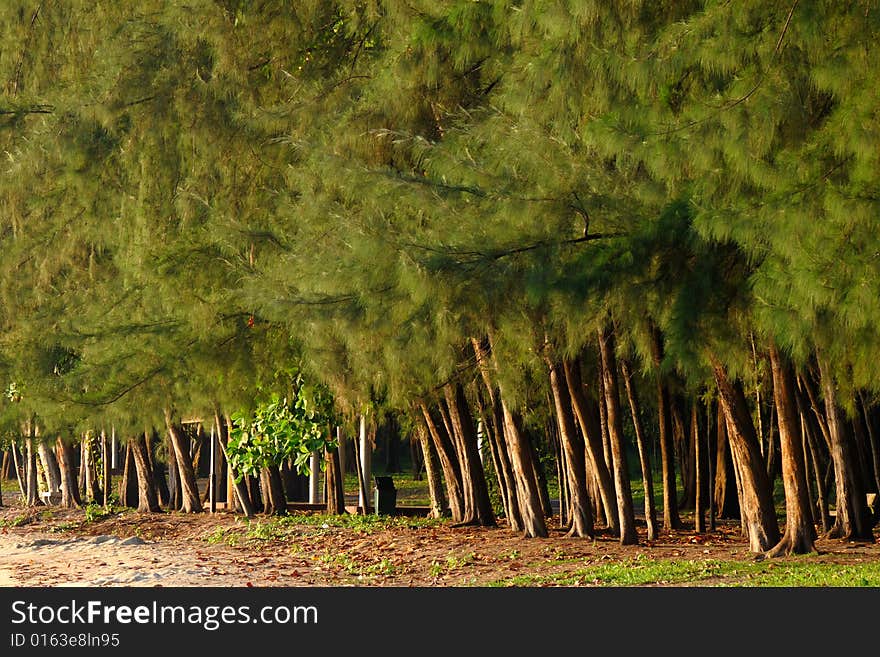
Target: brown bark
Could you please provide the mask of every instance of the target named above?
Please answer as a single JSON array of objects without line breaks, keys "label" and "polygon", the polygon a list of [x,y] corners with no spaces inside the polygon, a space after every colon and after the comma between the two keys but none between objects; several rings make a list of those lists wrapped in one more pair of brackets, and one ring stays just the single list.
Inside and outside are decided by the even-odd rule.
[{"label": "brown bark", "polygon": [[339,447],[325,450],[326,467],[325,472],[325,485],[326,513],[332,515],[342,515],[346,513],[344,492],[343,477],[338,449]]},{"label": "brown bark", "polygon": [[500,496],[505,517],[509,517],[510,502],[508,498],[509,492],[505,476],[501,453],[503,448],[499,439],[494,418],[487,415],[485,402],[479,384],[475,383],[473,387],[474,393],[477,403],[478,414],[483,427],[483,432],[488,444]]},{"label": "brown bark", "polygon": [[477,446],[476,428],[461,384],[447,384],[444,389],[446,403],[458,453],[465,497],[465,516],[461,523],[487,527],[497,525],[489,497],[487,485]]},{"label": "brown bark", "polygon": [[750,548],[754,552],[766,552],[778,542],[780,537],[773,500],[756,433],[741,386],[730,381],[723,366],[713,356],[713,368],[723,410],[728,422],[730,446],[742,488],[740,502],[744,528],[747,532]]},{"label": "brown bark", "polygon": [[428,483],[431,506],[430,518],[439,518],[445,516],[445,502],[439,457],[424,425],[417,424],[416,430],[422,449],[424,466]]},{"label": "brown bark", "polygon": [[657,327],[652,327],[652,356],[657,376],[658,413],[662,479],[663,485],[664,530],[668,531],[681,528],[681,522],[677,505],[676,482],[670,401],[669,391],[661,372],[663,353],[662,335]]},{"label": "brown bark", "polygon": [[736,492],[735,471],[727,433],[727,421],[719,399],[718,403],[715,459],[714,496],[714,505],[717,517],[721,519],[731,519],[740,517],[739,500]]},{"label": "brown bark", "polygon": [[560,488],[566,494],[560,494],[563,499],[567,493],[566,520],[570,525],[567,536],[584,537],[594,537],[594,524],[592,511],[587,490],[587,477],[585,459],[585,446],[583,440],[577,433],[574,423],[571,400],[561,367],[550,358],[545,357],[549,370],[550,384],[557,422],[558,436],[563,456],[560,460],[564,466],[564,480],[560,476]]},{"label": "brown bark", "polygon": [[868,508],[860,474],[857,470],[857,455],[850,436],[845,427],[836,398],[835,384],[827,363],[820,357],[819,368],[830,444],[831,456],[834,468],[836,497],[836,510],[835,521],[827,537],[854,541],[873,540],[871,515]]},{"label": "brown bark", "polygon": [[620,359],[620,369],[626,389],[626,396],[629,401],[629,409],[632,416],[633,426],[636,436],[636,443],[639,449],[639,464],[642,470],[642,486],[645,492],[645,523],[648,527],[648,540],[652,541],[657,538],[657,511],[654,504],[654,482],[651,476],[651,461],[648,452],[648,444],[645,438],[645,430],[642,423],[641,407],[639,403],[639,399],[632,381],[632,371],[626,359]]},{"label": "brown bark", "polygon": [[418,402],[420,407],[428,434],[435,446],[442,468],[446,485],[447,496],[453,521],[460,523],[464,516],[464,506],[460,471],[455,452],[448,435],[438,427],[424,402]]},{"label": "brown bark", "polygon": [[37,464],[37,451],[34,447],[34,439],[30,433],[30,428],[26,440],[26,506],[33,506],[42,505],[39,495]]},{"label": "brown bark", "polygon": [[61,506],[67,508],[77,508],[82,505],[77,478],[77,470],[75,464],[75,457],[72,445],[62,439],[60,435],[56,439],[56,453],[61,475]]},{"label": "brown bark", "polygon": [[686,425],[685,418],[685,412],[684,401],[681,397],[676,395],[672,401],[673,432],[674,442],[679,459],[682,487],[682,494],[678,502],[678,510],[695,508],[695,475],[694,458],[695,446],[693,440],[693,430]]},{"label": "brown bark", "polygon": [[579,364],[575,361],[565,360],[562,365],[573,409],[585,441],[585,452],[587,469],[592,472],[601,502],[602,509],[608,526],[615,535],[619,532],[619,522],[616,510],[616,498],[611,474],[605,463],[601,430],[599,420],[598,404],[585,394]]},{"label": "brown bark", "polygon": [[137,480],[137,476],[133,453],[132,443],[126,442],[124,463],[120,485],[120,493],[119,491],[120,504],[126,507],[135,508],[140,507]]},{"label": "brown bark", "polygon": [[181,510],[186,513],[194,513],[203,511],[192,461],[186,448],[186,443],[179,427],[173,421],[170,409],[166,408],[164,412],[166,425],[174,452],[181,489]]},{"label": "brown bark", "polygon": [[548,537],[541,496],[536,478],[531,449],[527,437],[522,434],[519,418],[508,407],[502,396],[501,402],[505,425],[505,435],[507,439],[512,468],[515,475],[517,486],[517,494],[520,505],[521,520],[523,525],[522,530],[526,537]]},{"label": "brown bark", "polygon": [[48,446],[45,441],[40,440],[38,444],[38,452],[44,475],[46,485],[48,493],[60,493],[61,481],[60,467],[54,453]]},{"label": "brown bark", "polygon": [[801,431],[795,393],[795,381],[793,371],[776,346],[771,344],[769,350],[773,383],[773,395],[779,431],[782,470],[786,504],[786,522],[784,535],[776,546],[767,553],[770,557],[793,554],[806,554],[814,551],[815,528],[812,522]]},{"label": "brown bark", "polygon": [[699,433],[699,416],[698,411],[697,402],[695,399],[692,404],[691,417],[691,427],[692,443],[694,451],[694,519],[695,517],[694,529],[697,534],[701,534],[706,531],[705,522],[705,514],[703,490],[702,461],[703,461],[702,452],[703,452]]},{"label": "brown bark", "polygon": [[14,468],[22,501],[26,500],[26,488],[24,482],[23,469],[24,467],[19,456],[19,451],[16,444],[13,440],[10,445],[12,453]]},{"label": "brown bark", "polygon": [[275,464],[262,468],[262,476],[265,483],[263,489],[265,492],[266,502],[264,508],[264,512],[268,515],[283,515],[287,513],[287,502],[279,467]]},{"label": "brown bark", "polygon": [[500,401],[500,395],[490,373],[491,361],[488,344],[472,338],[471,342],[473,347],[480,372],[489,400],[491,412],[492,438],[495,444],[494,450],[497,455],[496,467],[500,469],[503,502],[506,516],[510,528],[515,531],[521,531],[523,527],[520,511],[516,481],[511,462],[504,431],[505,424]]},{"label": "brown bark", "polygon": [[144,513],[156,513],[161,511],[156,490],[153,474],[148,455],[147,439],[148,433],[136,435],[129,440],[132,458],[134,462],[137,480],[137,511]]},{"label": "brown bark", "polygon": [[102,429],[101,436],[101,448],[102,462],[101,481],[103,489],[103,503],[105,507],[109,507],[110,501],[110,494],[112,483],[110,469],[110,463],[106,433]]},{"label": "brown bark", "polygon": [[615,350],[615,341],[611,328],[607,326],[599,330],[599,340],[602,375],[604,384],[608,429],[610,438],[620,531],[620,541],[622,545],[634,544],[638,542],[626,452],[625,447],[619,396],[619,391]]},{"label": "brown bark", "polygon": [[[255,510],[250,499],[244,477],[238,475],[230,465],[228,470],[228,474],[231,479],[231,487],[227,492],[227,502],[228,508],[235,510],[240,509],[248,519],[255,516]],[[219,443],[220,450],[225,461],[229,464],[228,454],[226,450],[226,442],[221,440]],[[215,421],[219,425],[221,425],[219,413],[215,415]],[[227,435],[224,429],[222,436]]]}]

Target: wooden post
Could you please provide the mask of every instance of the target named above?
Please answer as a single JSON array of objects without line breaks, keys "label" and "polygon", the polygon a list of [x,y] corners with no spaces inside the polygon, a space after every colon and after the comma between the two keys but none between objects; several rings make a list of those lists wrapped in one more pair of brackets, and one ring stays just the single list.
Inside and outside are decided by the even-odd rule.
[{"label": "wooden post", "polygon": [[310,457],[309,468],[310,468],[309,481],[309,504],[316,504],[320,503],[319,478],[319,468],[320,464],[318,452],[313,452]]},{"label": "wooden post", "polygon": [[216,513],[217,507],[217,499],[216,456],[217,437],[215,433],[215,428],[212,423],[210,434],[210,449],[209,453],[210,457],[209,474],[209,509],[211,513]]},{"label": "wooden post", "polygon": [[360,418],[359,437],[359,444],[360,466],[364,484],[363,489],[359,491],[359,505],[364,509],[365,514],[369,507],[369,499],[364,499],[365,495],[369,495],[369,491],[371,479],[371,448],[367,434],[366,423],[366,418],[362,414]]}]

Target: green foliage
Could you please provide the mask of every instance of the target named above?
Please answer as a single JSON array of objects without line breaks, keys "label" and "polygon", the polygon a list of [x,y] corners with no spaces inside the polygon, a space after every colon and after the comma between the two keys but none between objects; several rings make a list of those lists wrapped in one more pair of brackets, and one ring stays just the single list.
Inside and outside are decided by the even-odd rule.
[{"label": "green foliage", "polygon": [[312,453],[317,452],[323,456],[325,449],[334,446],[335,440],[329,432],[332,419],[332,399],[323,387],[305,386],[303,376],[298,374],[293,379],[293,393],[291,398],[273,394],[267,402],[259,405],[249,414],[238,412],[231,417],[233,421],[226,450],[231,464],[240,481],[245,474],[256,475],[261,468],[273,465],[279,466],[288,459],[292,460],[297,471],[302,474],[309,474],[309,460]]},{"label": "green foliage", "polygon": [[813,587],[842,586],[846,587],[877,586],[880,581],[880,566],[874,563],[843,565],[831,563],[817,563],[813,560],[793,559],[782,562],[753,562],[710,560],[674,560],[639,557],[618,562],[602,562],[567,572],[511,578],[494,582],[492,586],[653,586],[659,585],[680,586],[792,587]]}]

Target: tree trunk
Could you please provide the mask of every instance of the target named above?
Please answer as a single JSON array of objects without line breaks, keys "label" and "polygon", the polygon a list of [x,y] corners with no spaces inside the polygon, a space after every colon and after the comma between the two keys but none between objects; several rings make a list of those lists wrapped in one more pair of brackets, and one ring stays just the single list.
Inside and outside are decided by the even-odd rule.
[{"label": "tree trunk", "polygon": [[619,522],[616,507],[616,499],[611,474],[605,463],[603,449],[602,435],[600,426],[598,404],[585,395],[579,364],[575,361],[565,360],[562,364],[573,409],[584,438],[587,470],[592,472],[598,491],[607,525],[616,536],[619,532]]},{"label": "tree trunk", "polygon": [[[237,500],[237,505],[248,519],[255,516],[255,510],[251,502],[244,478],[245,477],[237,476],[230,464],[228,473],[233,478],[233,485],[232,490],[228,491],[227,498],[227,508],[231,508],[233,497]],[[224,459],[229,465],[228,454],[226,450],[226,442],[222,440],[218,444]],[[221,424],[219,412],[215,416],[215,421],[219,427]],[[222,437],[227,435],[224,426],[224,432],[220,435]]]},{"label": "tree trunk", "polygon": [[121,505],[125,507],[136,508],[140,506],[140,504],[137,481],[137,476],[131,441],[126,441],[125,456],[119,495]]},{"label": "tree trunk", "polygon": [[386,424],[385,428],[386,438],[386,455],[385,472],[388,474],[401,473],[400,455],[401,443],[399,426],[395,418],[391,417]]},{"label": "tree trunk", "polygon": [[697,534],[705,533],[706,529],[705,524],[705,516],[703,487],[702,464],[703,459],[699,431],[699,418],[697,402],[695,399],[692,403],[691,420],[691,427],[692,443],[694,451],[694,479],[695,483],[694,490],[694,529]]},{"label": "tree trunk", "polygon": [[527,437],[523,435],[518,416],[511,412],[504,400],[502,390],[501,403],[505,426],[505,435],[512,467],[515,475],[517,487],[517,496],[519,500],[523,534],[527,537],[548,537],[543,509],[543,505],[537,479],[535,475],[536,471]]},{"label": "tree trunk", "polygon": [[465,516],[462,523],[488,527],[496,525],[481,460],[478,452],[476,430],[461,384],[447,384],[444,388],[447,409],[458,449],[465,499]]},{"label": "tree trunk", "polygon": [[48,446],[45,441],[41,440],[38,444],[38,452],[46,482],[47,490],[50,494],[60,493],[61,485],[61,475],[59,465],[54,453]]},{"label": "tree trunk", "polygon": [[263,480],[265,484],[263,488],[265,492],[266,500],[264,511],[267,515],[285,515],[287,512],[287,502],[284,491],[280,470],[277,465],[270,465],[262,469]]},{"label": "tree trunk", "polygon": [[641,410],[638,397],[632,381],[632,373],[629,364],[626,360],[620,360],[620,370],[623,375],[623,381],[626,388],[626,396],[629,401],[629,408],[633,423],[633,430],[636,435],[636,442],[639,449],[639,464],[642,470],[642,486],[645,492],[645,523],[648,528],[648,540],[653,542],[657,537],[657,511],[654,505],[654,483],[651,473],[651,461],[648,452],[648,445],[645,439],[645,430],[642,424]]},{"label": "tree trunk", "polygon": [[112,487],[112,482],[110,468],[110,455],[108,451],[106,432],[102,430],[101,435],[101,444],[102,466],[101,479],[103,490],[103,505],[108,509],[110,504],[110,495]]},{"label": "tree trunk", "polygon": [[576,432],[571,405],[571,398],[564,380],[564,373],[559,365],[546,356],[546,362],[549,369],[550,384],[556,416],[559,440],[564,457],[560,459],[564,465],[564,480],[560,477],[561,498],[568,496],[567,514],[570,527],[567,536],[594,538],[594,524],[592,511],[587,490],[587,477],[585,459],[586,449],[583,440]]},{"label": "tree trunk", "polygon": [[716,430],[715,472],[714,483],[714,504],[718,519],[732,519],[740,517],[739,501],[736,490],[735,471],[727,433],[727,423],[720,399],[718,403]]},{"label": "tree trunk", "polygon": [[729,380],[723,367],[713,356],[713,368],[723,410],[727,418],[730,431],[729,441],[742,486],[741,507],[751,551],[764,553],[777,543],[780,537],[773,500],[756,433],[741,386],[736,385]]},{"label": "tree trunk", "polygon": [[365,475],[362,457],[362,446],[361,441],[356,437],[353,441],[353,446],[355,461],[355,467],[359,490],[359,500],[363,501],[360,510],[361,515],[367,515],[369,511],[369,498],[368,483],[365,479]]},{"label": "tree trunk", "polygon": [[429,436],[425,426],[417,423],[416,429],[422,449],[426,475],[428,483],[431,506],[430,518],[440,518],[444,516],[446,506],[443,491],[443,485],[439,460],[435,447]]},{"label": "tree trunk", "polygon": [[[493,417],[487,417],[486,407],[479,384],[475,383],[473,387],[475,397],[477,401],[479,415],[489,447],[499,492],[505,517],[510,517],[509,487],[506,479],[505,466],[502,460],[503,447],[498,433],[493,411]],[[503,458],[507,457],[505,452]]]},{"label": "tree trunk", "polygon": [[186,513],[194,513],[201,512],[202,508],[195,474],[192,462],[179,426],[174,425],[170,408],[164,411],[166,426],[169,433],[176,461],[182,495],[182,511]]},{"label": "tree trunk", "polygon": [[175,450],[170,432],[166,430],[165,435],[166,453],[168,476],[169,498],[168,506],[170,510],[176,511],[182,509],[182,490]]},{"label": "tree trunk", "polygon": [[138,512],[147,513],[156,513],[161,511],[156,490],[153,474],[148,455],[147,438],[149,434],[145,432],[144,434],[137,434],[129,440],[132,458],[134,462],[137,480],[137,497],[138,501],[137,508]]},{"label": "tree trunk", "polygon": [[773,395],[779,431],[782,470],[786,504],[786,522],[784,535],[777,545],[768,552],[769,557],[793,554],[806,554],[814,551],[815,530],[812,520],[801,430],[797,406],[794,375],[790,365],[780,353],[775,345],[771,344],[769,350],[773,383]]},{"label": "tree trunk", "polygon": [[862,476],[862,487],[865,493],[877,493],[878,491],[875,481],[875,475],[872,458],[869,455],[871,447],[864,421],[863,416],[859,409],[859,396],[857,392],[855,399],[854,407],[855,413],[851,422],[852,432],[856,449],[858,456],[859,471]]},{"label": "tree trunk", "polygon": [[873,540],[872,527],[872,519],[868,508],[860,474],[857,470],[856,454],[851,438],[844,425],[836,399],[835,385],[827,363],[819,357],[819,366],[821,382],[825,404],[825,415],[828,426],[832,461],[834,466],[836,497],[836,517],[828,537],[854,541]]},{"label": "tree trunk", "polygon": [[67,508],[77,508],[82,506],[77,478],[77,470],[75,464],[75,457],[72,445],[62,439],[60,435],[56,439],[56,448],[57,458],[61,475],[61,506]]},{"label": "tree trunk", "polygon": [[97,504],[103,502],[103,493],[100,486],[98,473],[97,462],[95,455],[96,448],[95,441],[88,432],[83,439],[83,451],[84,465],[86,476],[86,487],[87,491],[86,495],[89,502]]},{"label": "tree trunk", "polygon": [[694,460],[695,446],[693,442],[693,432],[686,424],[684,417],[684,402],[677,394],[671,402],[672,406],[673,430],[674,441],[679,458],[682,488],[682,494],[678,502],[678,510],[695,508],[695,473]]},{"label": "tree trunk", "polygon": [[31,430],[29,429],[26,441],[26,506],[33,506],[42,505],[39,495],[37,463],[37,450],[34,449],[34,439],[30,434]]},{"label": "tree trunk", "polygon": [[534,478],[541,502],[542,510],[545,517],[551,517],[553,513],[552,501],[549,494],[549,488],[545,470],[538,451],[532,436],[521,427],[522,435],[530,452]]},{"label": "tree trunk", "polygon": [[464,507],[460,469],[455,452],[448,435],[438,427],[424,402],[419,402],[420,407],[428,434],[433,442],[438,454],[446,485],[446,490],[453,522],[461,522],[464,516]]},{"label": "tree trunk", "polygon": [[10,443],[13,459],[14,467],[20,493],[21,502],[26,503],[27,496],[25,482],[24,484],[25,473],[23,472],[24,466],[21,462],[22,459],[19,458],[19,451],[14,440]]},{"label": "tree trunk", "polygon": [[652,355],[657,378],[658,412],[663,490],[664,522],[664,530],[669,531],[682,528],[677,504],[676,482],[670,401],[669,390],[663,378],[661,370],[663,355],[662,335],[657,327],[652,327]]},{"label": "tree trunk", "polygon": [[[342,515],[346,513],[342,470],[341,469],[338,448],[325,449],[326,468],[325,471],[325,485],[326,513],[330,515]],[[354,443],[359,442],[355,439]]]},{"label": "tree trunk", "polygon": [[484,385],[488,395],[491,408],[491,420],[497,458],[496,467],[500,467],[501,479],[501,485],[503,489],[502,498],[509,527],[515,531],[522,531],[524,527],[520,510],[520,503],[518,497],[518,489],[505,434],[505,423],[500,398],[500,393],[492,379],[490,372],[492,360],[487,339],[485,343],[473,338],[471,341]]},{"label": "tree trunk", "polygon": [[610,438],[620,531],[620,544],[625,545],[634,544],[638,542],[632,497],[620,406],[614,336],[610,327],[606,326],[598,331],[602,373],[606,403],[608,429]]},{"label": "tree trunk", "polygon": [[873,468],[875,490],[880,494],[880,446],[871,414],[865,401],[864,394],[860,393],[858,401],[858,409],[861,413],[865,424]]},{"label": "tree trunk", "polygon": [[602,460],[609,473],[612,473],[611,480],[612,494],[615,500],[615,509],[616,507],[616,495],[615,480],[613,474],[613,457],[611,449],[611,444],[608,426],[607,404],[605,390],[605,383],[601,364],[600,362],[597,383],[598,406],[599,416],[599,424],[602,440]]}]

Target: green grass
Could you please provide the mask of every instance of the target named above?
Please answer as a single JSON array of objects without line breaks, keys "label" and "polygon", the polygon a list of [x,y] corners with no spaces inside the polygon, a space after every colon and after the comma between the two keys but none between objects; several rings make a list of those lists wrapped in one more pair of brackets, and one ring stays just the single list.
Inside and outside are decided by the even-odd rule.
[{"label": "green grass", "polygon": [[617,562],[591,564],[586,567],[567,572],[520,576],[491,582],[490,586],[500,587],[521,586],[638,586],[661,585],[683,586],[687,585],[710,586],[765,587],[880,587],[880,564],[875,562],[846,565],[809,561],[815,556],[781,561],[744,562],[740,561],[655,559],[643,557]]}]

